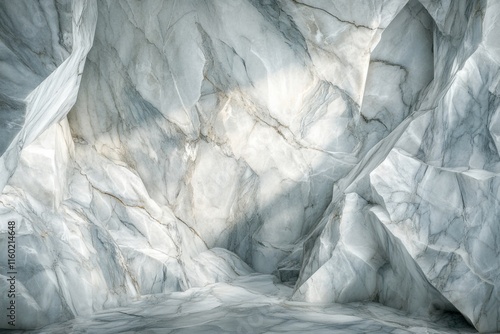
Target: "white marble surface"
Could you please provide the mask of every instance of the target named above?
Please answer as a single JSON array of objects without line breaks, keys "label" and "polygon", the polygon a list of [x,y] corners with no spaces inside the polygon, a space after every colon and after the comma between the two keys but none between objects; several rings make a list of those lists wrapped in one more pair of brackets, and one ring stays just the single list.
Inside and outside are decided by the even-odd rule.
[{"label": "white marble surface", "polygon": [[[2,64],[2,86],[7,88],[2,95],[2,131],[0,165],[2,169],[0,176],[0,188],[3,188],[16,169],[17,161],[22,148],[31,143],[51,125],[63,119],[75,103],[87,54],[92,46],[97,16],[96,0],[78,0],[71,3],[71,14],[68,14],[69,8],[68,2],[62,1],[57,4],[48,2],[39,4],[27,1],[19,2],[3,2],[6,25],[3,36],[2,51],[7,58]],[[72,24],[71,29],[65,16],[72,16]],[[7,25],[11,19],[15,24]],[[31,78],[30,82],[25,82],[27,77]],[[19,12],[20,20],[15,20]],[[33,22],[28,21],[31,15]],[[68,48],[72,49],[68,56]],[[47,78],[43,77],[50,72]]]},{"label": "white marble surface", "polygon": [[475,333],[461,317],[455,314],[442,316],[434,322],[408,316],[401,312],[373,303],[360,303],[324,305],[290,301],[288,299],[292,289],[273,282],[275,278],[270,275],[255,274],[250,276],[245,276],[228,283],[215,283],[202,288],[194,288],[184,292],[176,292],[165,294],[144,296],[139,300],[125,307],[103,311],[93,315],[80,317],[64,323],[51,325],[35,331],[28,331],[24,333],[66,333],[70,332],[101,333],[228,333],[302,333],[306,332],[319,333],[359,333],[366,332],[389,333]]},{"label": "white marble surface", "polygon": [[[2,133],[0,137],[0,249],[6,249],[7,221],[17,221],[18,297],[18,328],[32,328],[77,317],[73,322],[52,327],[61,332],[89,321],[94,332],[111,318],[131,330],[138,330],[128,314],[102,310],[130,305],[126,313],[134,314],[149,306],[152,314],[143,321],[157,321],[165,315],[180,325],[203,313],[202,320],[182,330],[232,332],[235,322],[212,320],[225,314],[240,320],[245,310],[256,310],[251,303],[236,311],[232,307],[259,286],[272,288],[253,297],[269,301],[260,330],[299,332],[306,324],[318,332],[333,330],[400,332],[446,331],[442,312],[461,314],[479,331],[500,331],[498,214],[500,41],[499,4],[493,1],[433,1],[423,0],[345,1],[232,0],[196,1],[44,1],[36,3],[27,1],[1,2],[0,49],[0,116]],[[4,294],[6,260],[0,251],[0,293]],[[275,286],[255,273],[274,274],[286,285]],[[391,307],[377,313],[374,304],[324,305],[372,301]],[[183,303],[200,310],[196,315],[173,311]],[[235,294],[235,299],[213,297],[221,291]],[[337,312],[344,316],[324,320]],[[247,282],[237,289],[232,282]],[[169,328],[165,323],[151,331]]]},{"label": "white marble surface", "polygon": [[[343,185],[343,201],[333,202],[316,231],[309,237],[308,248],[294,298],[306,300],[349,301],[367,298],[381,301],[385,304],[419,313],[432,312],[434,307],[448,309],[452,304],[481,332],[495,332],[500,329],[499,278],[500,269],[498,263],[500,226],[497,222],[499,157],[496,140],[496,114],[498,110],[498,93],[499,63],[496,57],[496,42],[492,43],[493,36],[499,36],[498,24],[493,24],[491,18],[496,16],[497,4],[468,4],[456,2],[440,6],[424,0],[424,4],[440,29],[434,31],[434,79],[414,106],[414,111],[393,133],[397,135],[392,141],[382,140],[364,167]],[[436,301],[436,292],[445,298],[448,302]],[[343,275],[338,274],[338,266],[344,266]],[[399,251],[403,244],[403,254],[394,257]],[[332,277],[325,286],[326,277]]]},{"label": "white marble surface", "polygon": [[71,1],[50,2],[2,1],[0,14],[2,25],[0,43],[0,61],[2,72],[0,79],[2,110],[0,115],[2,134],[0,141],[0,152],[4,152],[22,126],[24,120],[26,105],[25,98],[52,72],[68,57],[72,49],[72,36]]}]

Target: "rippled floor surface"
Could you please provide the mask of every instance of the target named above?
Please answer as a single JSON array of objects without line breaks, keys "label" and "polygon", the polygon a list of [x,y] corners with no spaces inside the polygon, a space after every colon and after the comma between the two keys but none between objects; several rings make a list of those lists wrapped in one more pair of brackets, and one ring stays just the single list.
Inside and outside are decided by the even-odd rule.
[{"label": "rippled floor surface", "polygon": [[475,333],[476,331],[465,322],[462,317],[454,314],[444,315],[433,323],[420,319],[410,318],[395,310],[375,303],[353,303],[346,305],[335,304],[326,306],[309,304],[286,300],[293,290],[289,287],[273,283],[273,276],[256,274],[242,277],[230,283],[215,283],[202,288],[194,288],[184,292],[145,296],[128,306],[99,312],[95,314],[48,326],[30,333],[157,333],[202,333],[206,334],[225,333],[450,333]]}]

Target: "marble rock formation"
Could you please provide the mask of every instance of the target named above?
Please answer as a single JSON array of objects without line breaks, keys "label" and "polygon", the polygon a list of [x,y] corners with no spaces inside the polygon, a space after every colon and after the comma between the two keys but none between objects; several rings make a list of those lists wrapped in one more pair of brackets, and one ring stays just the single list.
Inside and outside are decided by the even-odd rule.
[{"label": "marble rock formation", "polygon": [[[373,301],[431,321],[444,312],[458,312],[480,332],[500,331],[500,203],[500,2],[493,0],[369,0],[280,0],[146,1],[78,0],[16,1],[0,0],[0,294],[0,310],[8,308],[7,221],[16,221],[16,328],[34,328],[111,308],[126,305],[143,295],[167,293],[254,276],[253,272],[274,275],[290,288],[289,299],[303,303],[344,303]],[[4,316],[0,327],[10,328]]]}]

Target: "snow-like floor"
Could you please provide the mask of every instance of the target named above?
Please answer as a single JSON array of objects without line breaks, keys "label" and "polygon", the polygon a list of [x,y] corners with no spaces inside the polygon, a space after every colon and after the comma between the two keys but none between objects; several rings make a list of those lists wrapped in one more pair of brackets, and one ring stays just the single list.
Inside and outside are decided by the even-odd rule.
[{"label": "snow-like floor", "polygon": [[120,333],[202,333],[207,334],[214,333],[476,333],[474,329],[466,323],[460,315],[448,314],[433,322],[408,317],[402,313],[375,303],[360,303],[324,305],[313,305],[301,302],[288,301],[292,289],[286,286],[274,283],[272,275],[253,274],[247,276],[243,276],[230,283],[218,283],[182,292],[146,296],[126,307],[107,310],[59,324],[54,324],[29,333],[97,333],[101,334]]}]

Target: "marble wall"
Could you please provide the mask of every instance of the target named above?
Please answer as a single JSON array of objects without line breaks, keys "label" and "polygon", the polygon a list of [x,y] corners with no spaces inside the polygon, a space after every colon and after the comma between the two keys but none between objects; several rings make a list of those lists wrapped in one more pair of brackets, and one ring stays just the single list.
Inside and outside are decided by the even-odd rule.
[{"label": "marble wall", "polygon": [[[499,142],[500,42],[499,4],[494,1],[436,1],[424,0],[342,1],[281,0],[137,1],[0,1],[1,106],[0,173],[0,249],[6,249],[7,221],[17,221],[18,311],[32,316],[19,318],[19,327],[31,328],[128,303],[141,295],[178,291],[231,280],[254,271],[275,275],[293,289],[293,300],[320,303],[374,301],[431,320],[443,312],[459,312],[480,331],[500,331],[500,287],[498,203]],[[6,292],[6,260],[0,256],[0,294]]]}]

